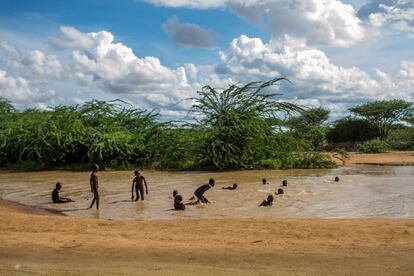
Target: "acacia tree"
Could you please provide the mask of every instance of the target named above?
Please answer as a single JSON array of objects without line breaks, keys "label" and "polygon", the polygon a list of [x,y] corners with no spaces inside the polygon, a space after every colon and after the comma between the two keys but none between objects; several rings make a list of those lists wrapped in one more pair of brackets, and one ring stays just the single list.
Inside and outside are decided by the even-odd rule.
[{"label": "acacia tree", "polygon": [[287,125],[295,134],[301,138],[305,139],[314,149],[318,149],[326,143],[327,129],[323,124],[328,120],[330,112],[329,110],[322,107],[312,108],[306,109],[297,116],[291,118],[287,121]]},{"label": "acacia tree", "polygon": [[285,78],[277,78],[266,82],[251,82],[243,86],[234,84],[223,90],[219,90],[209,86],[204,86],[201,91],[198,91],[198,97],[193,99],[195,102],[192,108],[193,112],[199,115],[198,126],[202,128],[206,136],[203,140],[202,148],[205,164],[213,166],[220,169],[231,168],[238,168],[251,166],[255,161],[266,158],[266,154],[270,151],[269,146],[275,125],[280,122],[280,116],[303,110],[298,106],[291,103],[277,101],[278,94],[265,92],[264,89],[286,80]]},{"label": "acacia tree", "polygon": [[377,128],[379,133],[378,138],[382,140],[386,139],[392,126],[396,123],[412,116],[413,112],[412,103],[403,100],[399,100],[388,100],[370,102],[353,107],[349,109],[356,116],[364,118]]}]

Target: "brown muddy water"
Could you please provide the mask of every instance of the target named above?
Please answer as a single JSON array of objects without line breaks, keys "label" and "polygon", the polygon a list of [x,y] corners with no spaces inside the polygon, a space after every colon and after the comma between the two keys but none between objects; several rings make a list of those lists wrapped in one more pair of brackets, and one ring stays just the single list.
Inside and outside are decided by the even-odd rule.
[{"label": "brown muddy water", "polygon": [[[414,187],[413,183],[414,167],[370,166],[354,166],[328,170],[244,171],[222,172],[175,172],[143,171],[149,186],[149,192],[144,201],[131,202],[131,184],[133,176],[133,171],[98,172],[101,202],[100,211],[85,209],[89,206],[91,197],[88,172],[34,172],[16,173],[0,172],[0,197],[9,200],[25,204],[58,210],[68,215],[84,217],[117,220],[145,220],[211,218],[414,218]],[[176,188],[186,201],[192,196],[195,189],[200,185],[207,182],[210,177],[216,178],[216,186],[204,194],[213,203],[206,205],[188,206],[185,212],[172,211],[172,191]],[[51,193],[57,181],[63,184],[60,196],[73,198],[77,202],[64,204],[51,204]],[[288,180],[288,187],[283,187],[285,194],[276,196],[273,207],[258,207],[259,203],[279,188],[283,179]],[[224,190],[220,188],[237,183],[240,187],[236,190]],[[267,178],[270,184],[261,185],[261,178]],[[333,182],[335,176],[341,177],[339,182]]]}]

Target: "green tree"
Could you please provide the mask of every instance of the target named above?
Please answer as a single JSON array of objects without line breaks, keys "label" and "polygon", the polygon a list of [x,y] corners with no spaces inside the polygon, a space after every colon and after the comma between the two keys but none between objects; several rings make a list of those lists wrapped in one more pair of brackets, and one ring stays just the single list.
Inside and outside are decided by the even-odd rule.
[{"label": "green tree", "polygon": [[320,126],[322,125],[328,120],[330,112],[329,110],[322,107],[317,107],[319,108],[312,108],[306,109],[301,112],[299,116],[293,117],[290,121],[293,127],[297,127],[297,128],[309,126]]},{"label": "green tree", "polygon": [[16,111],[14,107],[10,101],[2,97],[0,97],[0,115],[2,114],[15,112]]},{"label": "green tree", "polygon": [[278,94],[264,92],[265,88],[278,84],[287,79],[283,78],[277,78],[266,82],[252,82],[240,87],[236,84],[230,85],[226,90],[218,90],[209,86],[203,87],[201,91],[197,91],[198,95],[192,108],[192,111],[199,116],[198,125],[205,133],[203,149],[205,158],[204,163],[220,169],[248,167],[252,166],[259,160],[266,159],[271,151],[270,145],[273,143],[273,134],[276,123],[280,122],[279,117],[283,114],[290,114],[303,110],[298,106],[291,103],[276,101]]},{"label": "green tree", "polygon": [[344,117],[332,123],[327,135],[329,142],[335,143],[346,142],[361,142],[373,139],[378,137],[378,131],[376,127],[372,125],[368,120],[350,117]]},{"label": "green tree", "polygon": [[327,129],[324,123],[328,120],[330,111],[327,109],[320,107],[316,108],[312,108],[303,110],[299,115],[291,118],[287,121],[287,125],[295,134],[298,138],[302,138],[311,145],[314,149],[318,149],[322,147],[326,142],[327,138]]},{"label": "green tree", "polygon": [[402,100],[396,100],[387,100],[370,102],[353,107],[349,109],[353,114],[357,116],[365,119],[368,121],[378,129],[378,138],[382,140],[386,139],[392,126],[396,123],[405,119],[405,118],[412,117],[413,111],[412,107],[412,103]]}]

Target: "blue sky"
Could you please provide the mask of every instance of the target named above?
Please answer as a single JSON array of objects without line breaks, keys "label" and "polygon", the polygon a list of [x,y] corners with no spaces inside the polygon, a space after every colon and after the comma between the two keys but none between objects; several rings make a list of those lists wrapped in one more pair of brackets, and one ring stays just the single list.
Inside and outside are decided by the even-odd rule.
[{"label": "blue sky", "polygon": [[85,32],[108,30],[116,36],[117,40],[129,46],[141,56],[153,55],[158,57],[168,66],[174,66],[188,62],[209,63],[214,59],[218,60],[217,51],[188,47],[176,47],[163,30],[162,24],[175,15],[181,22],[189,22],[200,25],[207,29],[214,29],[219,35],[215,44],[217,48],[225,48],[231,39],[242,34],[253,35],[260,34],[261,37],[269,38],[269,34],[265,32],[263,28],[250,24],[224,9],[212,10],[197,10],[186,8],[172,8],[155,6],[149,3],[131,0],[108,1],[92,0],[76,0],[66,1],[44,0],[28,1],[5,0],[0,3],[1,28],[18,33],[31,34],[35,32],[39,38],[57,34],[61,25],[74,27]]},{"label": "blue sky", "polygon": [[345,114],[350,105],[375,99],[403,98],[411,101],[414,94],[414,6],[413,0],[305,0],[301,1],[275,0],[254,1],[250,0],[122,0],[116,1],[80,0],[64,1],[40,0],[35,1],[13,0],[1,0],[0,5],[0,96],[10,99],[18,108],[34,107],[45,108],[61,104],[80,104],[93,98],[105,100],[121,98],[141,108],[158,108],[166,118],[185,117],[191,103],[183,102],[177,105],[182,99],[194,96],[196,91],[206,84],[225,88],[229,83],[269,79],[285,75],[295,84],[278,87],[284,95],[280,99],[310,106],[324,106],[332,109],[334,118]]}]

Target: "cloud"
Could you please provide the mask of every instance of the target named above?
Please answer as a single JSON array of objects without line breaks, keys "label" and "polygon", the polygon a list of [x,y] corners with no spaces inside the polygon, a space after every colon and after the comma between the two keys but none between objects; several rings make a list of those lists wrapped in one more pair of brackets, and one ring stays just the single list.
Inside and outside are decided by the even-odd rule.
[{"label": "cloud", "polygon": [[385,5],[389,6],[393,5],[398,1],[394,0],[370,0],[365,3],[365,4],[361,6],[357,13],[357,16],[362,19],[368,19],[370,14],[377,13],[382,11],[382,9],[379,5]]},{"label": "cloud", "polygon": [[231,6],[236,13],[241,11],[237,7],[244,7],[244,13],[239,13],[239,15],[248,19],[257,18],[258,10],[261,8],[266,17],[274,37],[279,38],[287,34],[292,37],[301,38],[305,40],[308,45],[315,46],[327,45],[328,46],[349,47],[360,41],[364,36],[364,30],[358,17],[353,7],[336,0],[272,0],[250,4],[235,2]]},{"label": "cloud", "polygon": [[397,76],[397,80],[401,87],[402,86],[406,88],[404,89],[403,87],[402,91],[406,91],[411,90],[411,93],[414,93],[414,61],[409,61],[403,60],[400,65],[400,68]]},{"label": "cloud", "polygon": [[10,43],[2,42],[0,44],[0,54],[3,53],[2,66],[6,68],[11,72],[24,77],[33,79],[34,82],[47,82],[47,79],[60,79],[63,75],[63,69],[57,55],[48,55],[39,50],[33,50],[26,54],[22,52]]},{"label": "cloud", "polygon": [[50,44],[55,47],[63,49],[68,48],[77,48],[86,49],[92,47],[93,41],[87,34],[81,32],[75,28],[74,27],[66,26],[62,26],[61,25],[60,30],[64,36],[64,38],[56,37],[51,38],[50,40]]},{"label": "cloud", "polygon": [[51,90],[47,91],[42,91],[36,88],[31,87],[30,82],[24,78],[20,77],[14,77],[8,76],[6,71],[0,70],[0,96],[6,98],[10,100],[15,104],[22,105],[28,105],[37,107],[41,107],[46,105],[46,103],[53,103],[53,99],[55,98],[55,92]]},{"label": "cloud", "polygon": [[264,44],[260,38],[250,38],[244,35],[232,41],[228,52],[222,55],[222,66],[227,68],[227,74],[236,75],[241,74],[254,76],[258,78],[285,76],[303,82],[307,82],[307,85],[331,93],[342,93],[345,91],[366,91],[372,88],[378,88],[377,83],[369,78],[369,75],[358,68],[354,67],[346,68],[334,65],[322,51],[309,47],[302,41],[287,37],[281,45],[279,41],[272,41]]},{"label": "cloud", "polygon": [[[190,106],[175,105],[178,101],[193,95],[197,85],[188,82],[187,71],[189,72],[190,77],[196,74],[197,68],[193,65],[171,69],[163,65],[158,58],[149,56],[139,58],[133,53],[132,49],[121,43],[114,42],[114,36],[109,32],[105,31],[86,33],[82,33],[75,29],[76,37],[63,32],[62,44],[67,45],[71,45],[72,55],[71,62],[69,66],[70,74],[81,86],[92,87],[111,94],[116,97],[123,97],[144,108],[149,108],[158,107],[163,112],[168,109],[179,109],[187,108]],[[87,45],[82,43],[78,45],[78,37],[82,37],[84,41],[89,41]]]},{"label": "cloud", "polygon": [[31,51],[19,61],[21,63],[18,65],[24,68],[22,69],[26,71],[26,75],[32,74],[32,77],[46,78],[50,77],[59,79],[62,78],[62,67],[60,62],[56,55],[47,55],[42,52],[43,51],[35,50]]},{"label": "cloud", "polygon": [[[158,108],[166,119],[187,118],[192,102],[182,100],[195,96],[197,91],[204,85],[208,84],[214,87],[225,88],[231,83],[264,80],[282,76],[288,77],[293,83],[274,87],[275,91],[283,93],[280,99],[314,106],[325,106],[334,110],[334,116],[344,115],[349,106],[374,99],[402,98],[413,101],[414,93],[414,60],[403,60],[396,72],[389,72],[373,68],[373,74],[354,66],[343,67],[336,64],[321,50],[308,45],[308,39],[288,35],[268,41],[243,35],[232,40],[227,49],[219,53],[221,61],[217,64],[196,65],[191,63],[173,68],[163,65],[158,58],[149,56],[139,57],[127,45],[117,42],[112,33],[105,31],[84,33],[69,26],[70,32],[63,31],[59,39],[62,44],[69,47],[61,47],[52,54],[36,50],[22,52],[11,44],[0,44],[0,53],[18,53],[18,55],[3,54],[4,58],[0,58],[0,95],[24,106],[46,106],[55,103],[79,103],[94,98],[104,100],[121,98],[140,108]],[[52,91],[60,91],[58,95]]]},{"label": "cloud", "polygon": [[379,70],[373,76],[357,67],[344,67],[336,65],[329,59],[323,51],[307,46],[303,41],[287,37],[284,41],[275,40],[265,44],[260,38],[250,38],[246,36],[241,36],[232,41],[229,48],[226,52],[221,53],[222,62],[215,67],[216,73],[222,77],[229,77],[235,80],[267,80],[272,78],[285,76],[294,83],[279,86],[277,91],[283,93],[282,99],[292,101],[310,103],[317,105],[329,106],[334,109],[337,115],[342,114],[352,105],[375,99],[403,98],[412,101],[414,97],[414,62],[402,61],[399,73],[389,75]]},{"label": "cloud", "polygon": [[163,6],[176,8],[183,7],[188,7],[198,9],[216,8],[223,7],[227,1],[225,0],[143,0],[143,2],[147,2],[158,6]]},{"label": "cloud", "polygon": [[0,41],[0,52],[3,52],[5,55],[13,57],[17,57],[20,55],[20,51],[13,45],[6,41]]},{"label": "cloud", "polygon": [[211,30],[204,29],[198,25],[194,24],[186,23],[179,23],[177,17],[172,17],[163,24],[163,28],[173,42],[177,45],[183,47],[213,48],[214,42],[218,37],[217,33]]},{"label": "cloud", "polygon": [[239,16],[249,21],[262,24],[264,15],[270,27],[274,37],[279,38],[286,35],[305,39],[308,45],[321,45],[345,47],[349,47],[360,41],[364,36],[364,29],[352,6],[336,0],[271,0],[255,1],[251,0],[203,1],[178,0],[174,1],[160,0],[148,0],[145,2],[171,7],[185,7],[203,9],[210,8],[227,7]]},{"label": "cloud", "polygon": [[407,0],[371,0],[358,11],[358,16],[365,19],[368,19],[372,26],[379,28],[388,25],[388,24],[400,31],[408,33],[409,37],[414,37],[414,2]]}]

